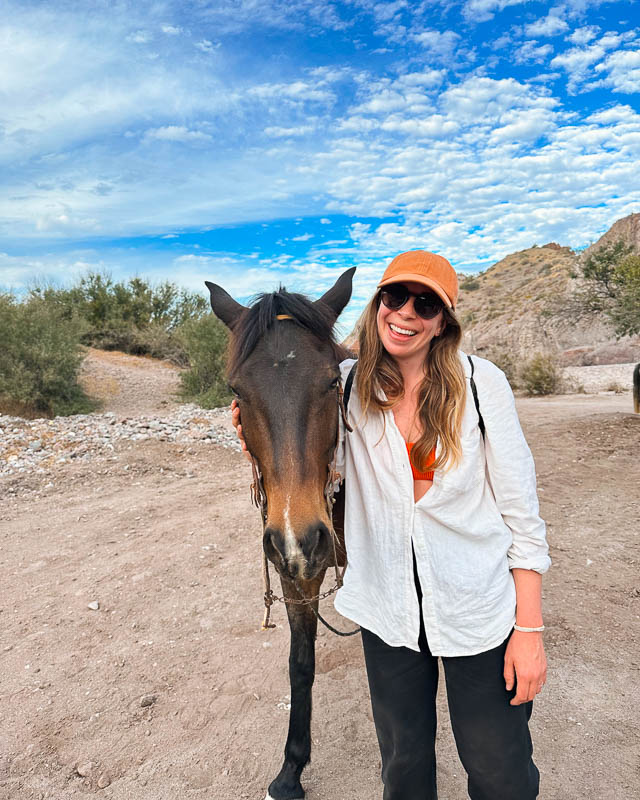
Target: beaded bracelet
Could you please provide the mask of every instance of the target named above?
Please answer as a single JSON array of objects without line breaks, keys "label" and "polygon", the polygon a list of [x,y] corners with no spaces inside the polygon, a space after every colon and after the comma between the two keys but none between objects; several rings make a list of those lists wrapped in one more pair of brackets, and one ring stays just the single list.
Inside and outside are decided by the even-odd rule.
[{"label": "beaded bracelet", "polygon": [[543,625],[539,627],[524,627],[514,624],[514,630],[522,632],[541,632],[545,630],[545,626]]}]

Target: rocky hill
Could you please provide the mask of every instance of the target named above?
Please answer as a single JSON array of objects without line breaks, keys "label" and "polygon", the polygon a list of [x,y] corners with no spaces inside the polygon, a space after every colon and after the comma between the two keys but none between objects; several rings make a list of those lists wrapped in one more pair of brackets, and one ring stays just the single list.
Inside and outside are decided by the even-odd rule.
[{"label": "rocky hill", "polygon": [[640,213],[635,213],[621,219],[614,223],[610,229],[597,240],[597,241],[584,251],[583,256],[586,257],[604,245],[612,244],[621,239],[633,248],[634,252],[640,252]]},{"label": "rocky hill", "polygon": [[580,260],[603,245],[622,239],[640,252],[640,214],[633,214],[617,222],[595,243],[581,254],[555,243],[534,247],[509,255],[478,276],[460,276],[460,293],[458,310],[465,332],[463,347],[469,351],[489,356],[500,362],[507,354],[512,358],[526,358],[537,352],[558,352],[564,365],[621,363],[640,360],[640,337],[617,339],[611,327],[601,315],[577,314],[574,299]]}]

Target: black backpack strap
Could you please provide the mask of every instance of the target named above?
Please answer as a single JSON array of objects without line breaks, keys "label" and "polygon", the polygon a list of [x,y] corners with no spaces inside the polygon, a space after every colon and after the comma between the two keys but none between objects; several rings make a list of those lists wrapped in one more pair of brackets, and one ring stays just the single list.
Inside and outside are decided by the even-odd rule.
[{"label": "black backpack strap", "polygon": [[470,355],[467,355],[471,370],[470,380],[470,384],[478,416],[479,426],[483,440],[485,439],[485,425],[480,409],[477,388],[474,378],[474,364]]},{"label": "black backpack strap", "polygon": [[345,412],[345,418],[348,409],[348,405],[350,396],[357,367],[357,360],[352,366],[349,372],[344,386],[343,393],[343,404]]}]

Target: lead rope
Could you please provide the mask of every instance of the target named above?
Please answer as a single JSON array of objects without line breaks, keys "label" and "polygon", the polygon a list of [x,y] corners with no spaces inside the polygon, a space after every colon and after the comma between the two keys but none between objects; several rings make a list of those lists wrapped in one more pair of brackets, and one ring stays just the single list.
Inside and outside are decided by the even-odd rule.
[{"label": "lead rope", "polygon": [[[313,597],[306,597],[296,582],[292,581],[295,590],[300,595],[300,599],[282,597],[275,595],[271,588],[268,560],[263,546],[263,562],[262,566],[265,610],[262,625],[263,631],[277,626],[270,622],[271,606],[277,601],[289,604],[309,605],[316,616],[329,630],[340,636],[351,636],[360,632],[360,628],[347,632],[339,631],[322,617],[312,604],[333,594],[343,585],[343,579],[346,569],[346,558],[344,567],[340,573],[338,562],[336,545],[337,537],[332,522],[332,514],[335,501],[335,484],[342,479],[336,469],[337,451],[340,435],[339,426],[332,461],[328,467],[328,476],[324,492],[327,508],[334,555],[336,582],[332,588]],[[253,479],[250,489],[252,502],[260,511],[264,536],[267,518],[267,500],[260,470],[255,458],[251,455]],[[341,383],[337,383],[337,400],[341,416],[346,430],[351,433],[352,429],[348,422]]]}]

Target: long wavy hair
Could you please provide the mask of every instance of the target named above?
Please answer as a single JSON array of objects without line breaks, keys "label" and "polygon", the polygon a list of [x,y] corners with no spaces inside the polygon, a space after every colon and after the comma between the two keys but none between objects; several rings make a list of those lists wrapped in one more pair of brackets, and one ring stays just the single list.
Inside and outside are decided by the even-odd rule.
[{"label": "long wavy hair", "polygon": [[[411,452],[411,461],[418,470],[424,471],[428,457],[439,439],[441,446],[439,454],[429,469],[456,467],[461,458],[460,431],[466,393],[466,382],[458,351],[462,335],[461,326],[454,313],[445,307],[443,313],[446,324],[441,334],[432,339],[425,361],[425,374],[418,391],[418,417],[422,431]],[[402,375],[397,363],[384,349],[378,333],[377,318],[381,292],[377,292],[365,310],[359,336],[357,383],[358,396],[365,415],[371,410],[383,412],[392,408],[404,397],[404,385]]]}]

